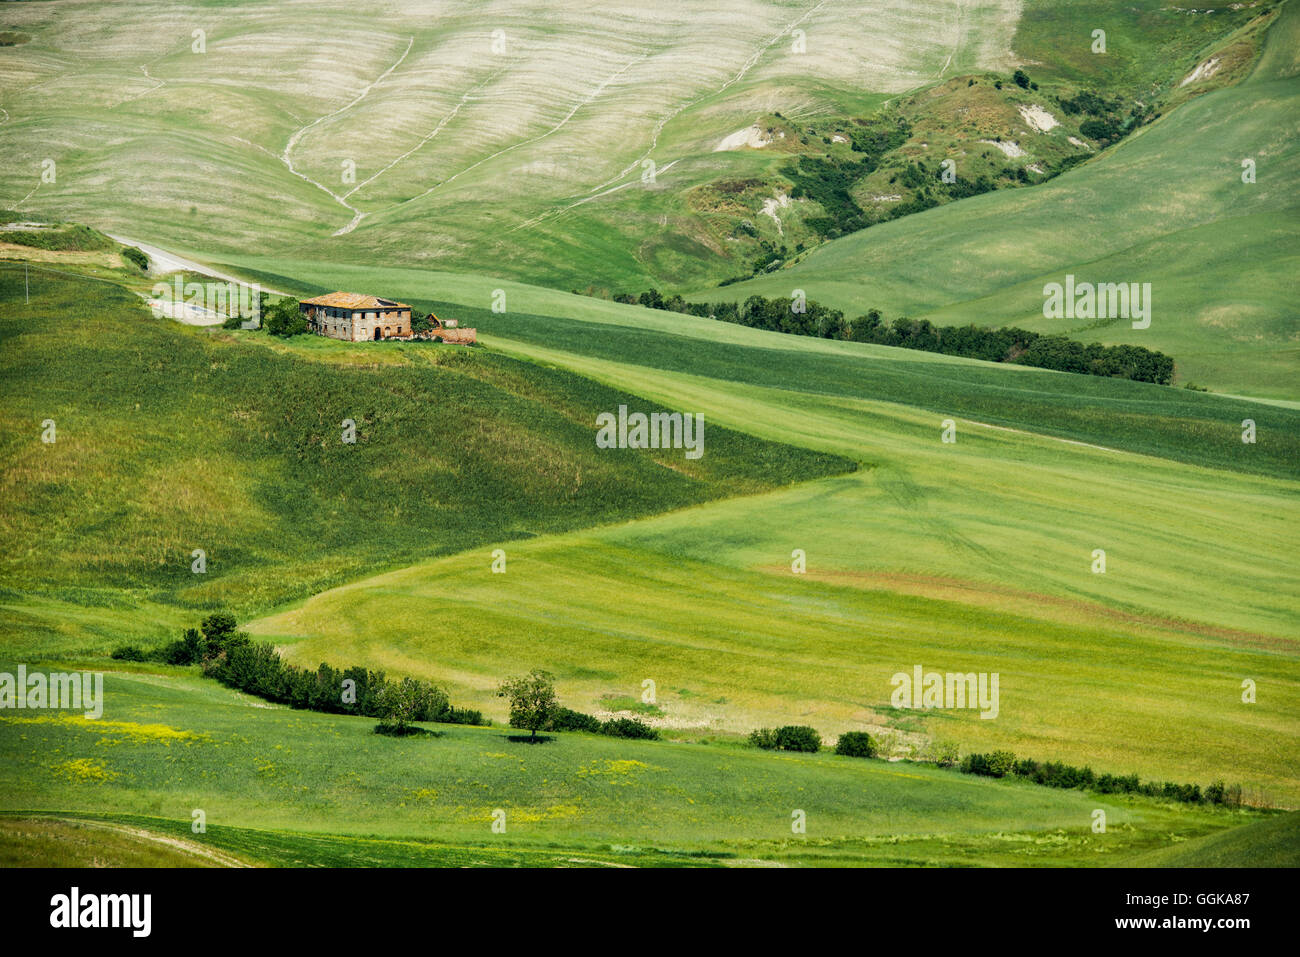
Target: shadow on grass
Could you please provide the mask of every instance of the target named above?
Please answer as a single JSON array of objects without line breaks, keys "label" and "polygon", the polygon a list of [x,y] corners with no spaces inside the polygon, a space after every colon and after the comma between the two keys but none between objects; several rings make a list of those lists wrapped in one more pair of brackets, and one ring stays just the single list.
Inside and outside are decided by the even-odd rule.
[{"label": "shadow on grass", "polygon": [[394,737],[424,736],[435,737],[442,737],[446,733],[415,726],[399,726],[379,724],[374,727],[374,733]]},{"label": "shadow on grass", "polygon": [[531,735],[507,735],[506,739],[514,743],[533,744],[540,744],[549,742],[553,740],[552,736],[542,735],[533,736]]}]

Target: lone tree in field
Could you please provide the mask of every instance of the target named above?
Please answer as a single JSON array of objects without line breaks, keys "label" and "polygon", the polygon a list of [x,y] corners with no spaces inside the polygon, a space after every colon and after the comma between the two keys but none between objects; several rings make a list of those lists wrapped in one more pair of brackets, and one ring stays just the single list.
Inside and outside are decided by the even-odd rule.
[{"label": "lone tree in field", "polygon": [[534,739],[538,731],[550,727],[559,710],[553,683],[554,676],[543,670],[534,670],[526,676],[512,677],[503,682],[498,691],[498,696],[510,698],[510,714],[509,723],[512,727],[529,730]]}]

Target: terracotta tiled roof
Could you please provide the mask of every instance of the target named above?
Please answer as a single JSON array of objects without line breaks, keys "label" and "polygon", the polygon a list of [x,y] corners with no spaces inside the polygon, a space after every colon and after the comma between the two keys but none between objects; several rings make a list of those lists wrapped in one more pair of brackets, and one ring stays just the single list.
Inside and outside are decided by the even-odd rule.
[{"label": "terracotta tiled roof", "polygon": [[351,309],[379,309],[392,308],[409,309],[410,306],[402,303],[373,296],[338,291],[306,300],[301,300],[302,304]]}]

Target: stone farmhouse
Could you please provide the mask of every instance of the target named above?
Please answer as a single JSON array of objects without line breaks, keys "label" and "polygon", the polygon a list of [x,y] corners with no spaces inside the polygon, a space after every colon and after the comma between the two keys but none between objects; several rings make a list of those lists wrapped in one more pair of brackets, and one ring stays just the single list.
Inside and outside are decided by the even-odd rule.
[{"label": "stone farmhouse", "polygon": [[314,333],[355,342],[407,336],[411,335],[411,306],[394,301],[355,293],[335,292],[301,301],[298,307]]},{"label": "stone farmhouse", "polygon": [[431,314],[429,318],[432,329],[418,333],[412,329],[412,306],[395,301],[378,297],[340,291],[300,301],[300,312],[316,334],[354,342],[394,339],[438,339],[450,343],[471,344],[476,343],[476,329],[459,327],[454,320],[444,322]]}]

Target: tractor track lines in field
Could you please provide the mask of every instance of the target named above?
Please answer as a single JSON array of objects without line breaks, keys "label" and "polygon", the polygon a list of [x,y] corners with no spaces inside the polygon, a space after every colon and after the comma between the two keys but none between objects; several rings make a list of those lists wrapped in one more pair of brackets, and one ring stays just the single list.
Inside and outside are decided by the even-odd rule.
[{"label": "tractor track lines in field", "polygon": [[933,78],[940,79],[948,69],[954,57],[960,48],[963,36],[962,17],[967,0],[957,0],[956,7],[956,35],[951,49],[943,65]]},{"label": "tractor track lines in field", "polygon": [[354,214],[351,221],[332,235],[338,236],[351,232],[358,225],[365,214],[347,202],[345,196],[341,196],[321,183],[295,168],[291,156],[293,149],[304,135],[319,124],[340,115],[353,107],[368,95],[372,89],[394,72],[408,56],[413,46],[415,36],[410,36],[406,48],[398,59],[379,76],[364,87],[353,99],[343,106],[312,121],[299,129],[291,135],[279,159],[292,174],[324,191],[336,201]]},{"label": "tractor track lines in field", "polygon": [[434,129],[419,140],[417,144],[401,154],[391,162],[344,194],[345,199],[372,182],[402,161],[420,149],[440,133],[446,126],[474,96],[479,91],[495,80],[505,71],[506,67],[501,67],[486,79],[477,84],[464,94],[451,111],[441,119]]},{"label": "tractor track lines in field", "polygon": [[593,187],[593,193],[620,180],[651,156],[666,125],[683,112],[710,97],[722,93],[741,79],[775,43],[827,3],[830,0],[821,0],[816,5],[799,17],[789,23],[772,37],[744,62],[736,74],[716,89],[701,95],[677,108],[659,120],[653,131],[649,148],[643,155],[615,176]]},{"label": "tractor track lines in field", "polygon": [[[1056,595],[988,581],[886,570],[837,570],[806,571],[808,580],[895,593],[992,609],[1001,614],[1020,614],[1055,622],[1074,624],[1081,622],[1114,623],[1226,642],[1231,646],[1290,652],[1297,645],[1293,639],[1148,612],[1109,606],[1093,600]],[[757,568],[764,573],[785,577],[789,575],[788,565],[764,565]]]},{"label": "tractor track lines in field", "polygon": [[525,146],[530,146],[555,133],[567,124],[574,115],[597,98],[609,84],[625,73],[636,64],[646,59],[649,54],[640,54],[618,69],[599,84],[588,94],[580,99],[556,125],[542,133],[499,150],[481,159],[412,197],[387,207],[385,211],[395,209],[423,198],[476,168],[500,156]]},{"label": "tractor track lines in field", "polygon": [[[712,96],[717,96],[737,84],[780,39],[821,9],[832,0],[822,0],[788,23],[746,58],[732,78],[719,87],[688,101],[659,119],[650,135],[650,146],[642,155],[607,180],[592,187],[584,198],[521,222],[507,231],[529,229],[583,204],[634,185],[634,181],[614,185],[646,161],[659,145],[659,138],[666,126],[682,113]],[[656,177],[681,161],[681,156],[655,171]]]},{"label": "tractor track lines in field", "polygon": [[[568,210],[632,184],[628,183],[609,189],[651,157],[666,126],[683,112],[711,97],[719,95],[741,80],[777,42],[822,8],[829,0],[820,0],[815,5],[788,23],[750,55],[741,65],[734,75],[717,88],[688,101],[661,118],[656,124],[652,132],[650,145],[642,155],[614,176],[591,188],[583,199],[519,224],[509,231],[530,227]],[[670,162],[657,172],[663,172],[681,159]]]},{"label": "tractor track lines in field", "polygon": [[398,60],[373,81],[366,86],[349,102],[343,106],[318,118],[300,129],[290,136],[282,155],[283,161],[293,170],[290,154],[301,137],[314,127],[327,120],[339,115],[357,104],[378,84],[386,78],[403,62],[413,46],[414,37],[410,37],[406,48]]},{"label": "tractor track lines in field", "polygon": [[1044,433],[1034,432],[975,421],[971,423],[988,429],[1038,437],[1077,446],[1119,454],[1131,454],[1122,450],[1065,438]]},{"label": "tractor track lines in field", "polygon": [[20,200],[14,205],[13,210],[18,211],[32,195],[39,190],[41,183],[38,181],[37,185],[31,190]]},{"label": "tractor track lines in field", "polygon": [[137,100],[152,93],[166,85],[167,81],[160,78],[151,77],[147,64],[140,66],[140,70],[146,78],[154,82],[154,86],[138,94],[124,98],[113,105],[112,109],[115,109],[123,104]]},{"label": "tractor track lines in field", "polygon": [[[512,232],[537,225],[544,221],[558,216],[576,207],[598,199],[604,196],[627,188],[637,184],[633,181],[614,186],[583,198],[559,208],[548,211],[518,224],[506,232]],[[672,161],[656,171],[656,176],[662,175],[678,163],[681,159]]]},{"label": "tractor track lines in field", "polygon": [[74,828],[111,832],[137,841],[156,845],[185,854],[200,861],[226,868],[249,868],[253,865],[232,854],[198,842],[174,837],[140,827],[124,824],[58,815],[36,819],[64,824]]}]

